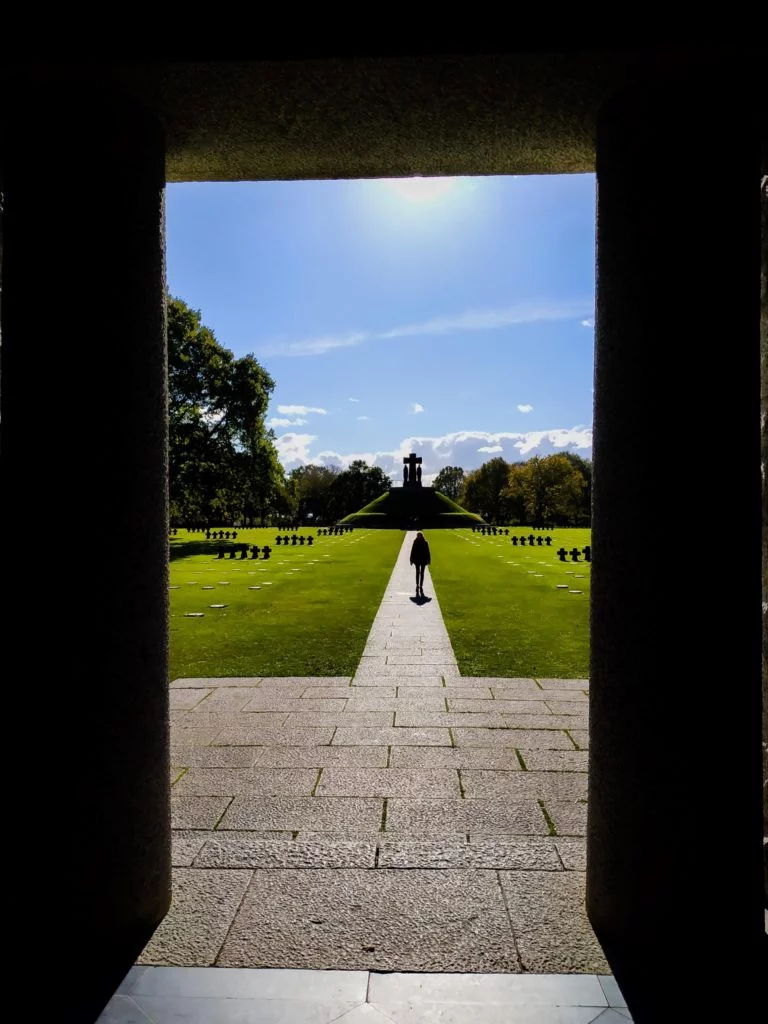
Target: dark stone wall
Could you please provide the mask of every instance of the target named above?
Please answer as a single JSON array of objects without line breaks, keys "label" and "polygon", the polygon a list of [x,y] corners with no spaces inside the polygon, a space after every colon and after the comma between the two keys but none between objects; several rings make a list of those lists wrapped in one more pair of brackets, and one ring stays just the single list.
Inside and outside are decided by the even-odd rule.
[{"label": "dark stone wall", "polygon": [[[597,184],[598,293],[596,331],[591,628],[590,754],[587,899],[589,917],[637,1022],[669,1019],[669,976],[684,962],[698,977],[710,961],[716,934],[728,948],[728,967],[686,996],[686,1014],[727,1019],[733,995],[728,979],[736,964],[757,964],[763,952],[760,773],[760,582],[759,299],[759,134],[754,114],[737,89],[727,92],[711,80],[686,77],[618,95],[602,112],[598,135]],[[714,177],[700,171],[696,157],[716,122],[725,159]],[[712,512],[712,495],[720,482],[735,543],[723,545]],[[758,974],[747,971],[737,1000],[757,1016],[764,995]],[[727,429],[707,429],[727,402]]]},{"label": "dark stone wall", "polygon": [[170,897],[170,856],[167,652],[167,459],[162,136],[155,119],[109,93],[59,87],[8,100],[2,129],[3,251],[2,352],[3,541],[6,601],[2,645],[8,733],[18,744],[10,786],[18,829],[12,889],[18,908],[5,927],[22,965],[40,965],[33,1015],[42,1020],[92,1021],[167,911]]}]

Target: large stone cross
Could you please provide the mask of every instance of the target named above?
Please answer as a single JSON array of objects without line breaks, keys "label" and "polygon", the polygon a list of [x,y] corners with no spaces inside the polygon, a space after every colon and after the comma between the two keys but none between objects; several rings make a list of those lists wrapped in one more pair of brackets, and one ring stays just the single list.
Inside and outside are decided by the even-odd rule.
[{"label": "large stone cross", "polygon": [[403,457],[404,469],[404,485],[415,486],[421,486],[421,475],[420,468],[417,475],[417,466],[421,466],[423,458],[416,456],[415,452],[410,454],[407,458]]}]

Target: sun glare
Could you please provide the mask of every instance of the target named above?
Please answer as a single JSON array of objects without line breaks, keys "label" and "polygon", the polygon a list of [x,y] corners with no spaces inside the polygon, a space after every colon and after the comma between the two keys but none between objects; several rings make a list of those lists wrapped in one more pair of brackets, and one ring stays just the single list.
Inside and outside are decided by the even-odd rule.
[{"label": "sun glare", "polygon": [[413,177],[411,178],[386,179],[385,184],[398,196],[411,202],[428,202],[440,198],[453,190],[456,185],[457,179],[445,177]]}]

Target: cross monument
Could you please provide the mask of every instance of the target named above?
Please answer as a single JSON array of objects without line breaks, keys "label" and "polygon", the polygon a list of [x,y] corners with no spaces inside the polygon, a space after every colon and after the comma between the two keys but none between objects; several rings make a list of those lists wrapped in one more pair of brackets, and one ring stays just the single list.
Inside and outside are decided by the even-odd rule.
[{"label": "cross monument", "polygon": [[421,471],[422,457],[417,457],[415,453],[411,453],[408,457],[403,459],[404,466],[403,473],[403,487],[421,487]]}]

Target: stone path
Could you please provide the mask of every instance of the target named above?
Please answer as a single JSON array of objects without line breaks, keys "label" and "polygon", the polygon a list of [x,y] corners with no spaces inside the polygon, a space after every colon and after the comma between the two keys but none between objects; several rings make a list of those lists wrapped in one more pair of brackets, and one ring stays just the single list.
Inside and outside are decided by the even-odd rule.
[{"label": "stone path", "polygon": [[413,570],[407,565],[412,536],[407,534],[355,677],[183,679],[171,683],[174,862],[174,906],[139,959],[145,965],[308,968],[386,971],[608,973],[608,968],[584,914],[587,712],[587,680],[461,678],[429,578],[425,578],[426,603],[416,603]]}]

